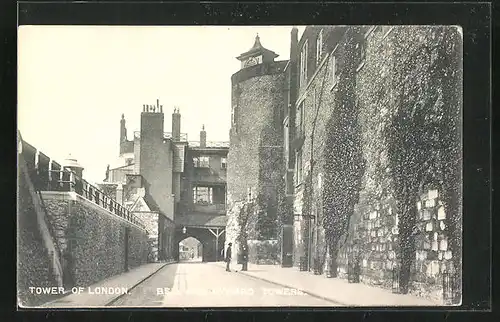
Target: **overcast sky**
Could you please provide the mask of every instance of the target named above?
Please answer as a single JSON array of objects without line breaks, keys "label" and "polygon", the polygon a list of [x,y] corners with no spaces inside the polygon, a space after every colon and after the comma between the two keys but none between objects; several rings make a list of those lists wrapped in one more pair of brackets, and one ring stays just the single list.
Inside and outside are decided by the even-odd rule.
[{"label": "overcast sky", "polygon": [[[158,97],[165,113],[165,131],[171,131],[171,116],[174,106],[179,106],[181,115],[181,132],[188,133],[188,140],[199,140],[200,127],[205,124],[208,141],[229,141],[231,90],[231,75],[240,69],[240,63],[235,57],[251,48],[258,32],[263,46],[279,54],[278,60],[289,59],[290,36],[291,26],[269,27],[126,27],[104,26],[20,26],[18,37],[18,126],[24,139],[58,162],[62,162],[70,152],[85,167],[84,178],[98,183],[104,179],[106,166],[115,163],[119,153],[119,130],[121,114],[125,114],[129,140],[140,127],[140,115],[143,104],[155,104]],[[299,38],[304,28],[299,26]]]}]

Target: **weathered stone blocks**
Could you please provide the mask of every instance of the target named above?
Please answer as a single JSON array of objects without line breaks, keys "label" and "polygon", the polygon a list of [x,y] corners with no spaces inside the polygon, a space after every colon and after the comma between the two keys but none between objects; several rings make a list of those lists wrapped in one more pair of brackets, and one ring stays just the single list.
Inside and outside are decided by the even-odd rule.
[{"label": "weathered stone blocks", "polygon": [[[56,241],[65,259],[63,266],[64,275],[71,276],[73,286],[86,286],[125,271],[126,267],[132,268],[147,262],[149,250],[147,232],[141,228],[128,222],[105,209],[79,196],[66,193],[47,193],[42,196],[48,212],[48,218],[56,236]],[[126,247],[128,251],[127,258],[125,252]],[[128,240],[124,239],[128,235]]]}]

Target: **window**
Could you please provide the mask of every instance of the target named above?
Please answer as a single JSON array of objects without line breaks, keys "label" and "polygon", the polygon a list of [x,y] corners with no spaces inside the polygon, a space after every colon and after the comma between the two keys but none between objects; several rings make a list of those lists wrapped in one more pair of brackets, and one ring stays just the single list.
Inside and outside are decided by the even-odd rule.
[{"label": "window", "polygon": [[302,149],[298,149],[296,153],[296,183],[297,185],[301,183],[302,181]]},{"label": "window", "polygon": [[300,70],[299,85],[302,86],[306,84],[307,78],[307,64],[308,60],[307,58],[308,44],[307,39],[302,48],[300,56]]},{"label": "window", "polygon": [[337,61],[335,55],[332,54],[330,60],[331,58],[331,71],[332,83],[332,87],[336,85],[337,83]]},{"label": "window", "polygon": [[297,118],[298,116],[297,122],[298,120],[297,127],[297,136],[300,136],[304,134],[305,126],[304,112],[305,100],[303,100],[299,105],[297,113]]},{"label": "window", "polygon": [[225,158],[221,158],[221,169],[227,169],[227,159]]},{"label": "window", "polygon": [[198,167],[207,168],[209,167],[209,157],[207,156],[201,156],[199,157],[194,157],[193,159],[194,167]]},{"label": "window", "polygon": [[321,29],[318,35],[316,43],[316,62],[318,65],[321,61],[323,54],[323,29]]},{"label": "window", "polygon": [[212,204],[213,202],[213,189],[210,187],[193,187],[193,202],[199,204]]}]

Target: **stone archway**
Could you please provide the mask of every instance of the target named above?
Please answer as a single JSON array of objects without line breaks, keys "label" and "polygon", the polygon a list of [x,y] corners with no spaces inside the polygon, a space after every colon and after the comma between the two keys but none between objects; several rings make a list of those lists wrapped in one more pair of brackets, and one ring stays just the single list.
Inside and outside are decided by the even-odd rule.
[{"label": "stone archway", "polygon": [[[181,241],[189,237],[192,237],[198,240],[202,245],[202,262],[207,262],[222,261],[224,256],[221,256],[221,250],[223,249],[225,241],[225,232],[221,233],[224,228],[222,227],[218,228],[200,227],[189,227],[189,225],[184,233],[183,228],[185,227],[176,227],[175,231],[174,246],[174,256],[175,260],[179,261],[179,248],[178,246]],[[211,232],[216,230],[217,228],[220,234],[217,242],[216,236]]]},{"label": "stone archway", "polygon": [[190,236],[183,239],[179,242],[179,262],[191,263],[202,262],[203,260],[203,243],[194,237]]}]

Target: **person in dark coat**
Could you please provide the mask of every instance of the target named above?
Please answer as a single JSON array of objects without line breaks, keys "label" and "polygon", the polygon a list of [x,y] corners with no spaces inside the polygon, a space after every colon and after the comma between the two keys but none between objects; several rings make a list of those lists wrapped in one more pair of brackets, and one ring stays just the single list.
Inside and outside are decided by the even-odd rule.
[{"label": "person in dark coat", "polygon": [[225,255],[226,265],[226,271],[230,272],[230,264],[232,253],[231,255],[232,250],[231,249],[232,243],[229,243],[226,252],[226,257]]}]

